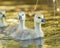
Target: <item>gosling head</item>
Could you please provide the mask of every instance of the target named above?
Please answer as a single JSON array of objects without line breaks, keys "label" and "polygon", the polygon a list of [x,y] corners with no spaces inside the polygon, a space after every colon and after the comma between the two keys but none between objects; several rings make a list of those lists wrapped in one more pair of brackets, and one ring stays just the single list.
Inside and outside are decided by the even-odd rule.
[{"label": "gosling head", "polygon": [[24,21],[25,19],[25,12],[21,11],[20,13],[19,11],[19,20],[20,20]]},{"label": "gosling head", "polygon": [[44,16],[41,14],[35,14],[34,21],[37,23],[45,22]]},{"label": "gosling head", "polygon": [[5,11],[3,10],[1,11],[0,12],[1,17],[0,15],[0,17],[5,18],[6,16],[5,15]]}]

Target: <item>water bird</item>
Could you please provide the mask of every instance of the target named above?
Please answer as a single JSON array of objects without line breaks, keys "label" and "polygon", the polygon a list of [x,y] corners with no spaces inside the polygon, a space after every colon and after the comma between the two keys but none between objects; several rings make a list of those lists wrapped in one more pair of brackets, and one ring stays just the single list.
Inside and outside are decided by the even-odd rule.
[{"label": "water bird", "polygon": [[[20,21],[20,20],[19,21],[18,23],[17,20],[13,19],[8,19],[7,22],[14,22],[18,24],[16,24],[10,25],[8,28],[7,27],[5,31],[4,31],[8,37],[7,38],[4,42],[3,40],[3,46],[6,46],[7,45],[9,41],[6,41],[10,39],[11,36],[13,39],[12,34],[14,37],[14,35],[16,32],[16,30],[20,30],[19,31],[23,29],[27,29],[25,27],[24,21],[25,23],[25,15],[24,17],[25,13],[23,12],[19,12],[18,15],[19,19],[20,19],[22,19],[20,17],[21,15],[24,19]],[[4,38],[6,38],[5,36]]]},{"label": "water bird", "polygon": [[33,29],[29,29],[25,28],[25,15],[22,11],[22,15],[21,13],[19,17],[20,23],[19,27],[18,25],[18,30],[15,31],[17,32],[12,33],[10,36],[16,40],[19,40],[21,44],[19,45],[26,47],[27,48],[28,46],[28,45],[32,44],[36,44],[37,46],[37,48],[43,48],[44,36],[44,34],[41,28],[41,22],[45,22],[44,17],[42,14],[35,14],[34,20],[34,24],[35,28],[33,31]]},{"label": "water bird", "polygon": [[[8,19],[7,22],[12,22],[13,24],[9,25],[9,27],[6,28],[5,31],[7,33],[7,35],[9,35],[12,34],[13,32],[16,32],[16,30],[20,29],[21,30],[22,28],[24,28],[24,23],[22,23],[22,21],[19,20],[19,21],[17,19]],[[18,13],[18,19],[20,19],[20,16],[25,16],[21,14],[25,14],[26,13],[20,12]],[[24,21],[23,22],[24,22]],[[22,24],[21,23],[22,23]]]},{"label": "water bird", "polygon": [[1,10],[0,13],[0,33],[1,33],[5,34],[3,33],[7,26],[6,19],[5,21],[6,15],[6,14],[5,10]]}]

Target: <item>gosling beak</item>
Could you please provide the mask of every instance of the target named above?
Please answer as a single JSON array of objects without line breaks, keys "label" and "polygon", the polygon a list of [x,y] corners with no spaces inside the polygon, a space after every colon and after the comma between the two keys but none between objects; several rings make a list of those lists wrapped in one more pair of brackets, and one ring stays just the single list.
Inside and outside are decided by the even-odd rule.
[{"label": "gosling beak", "polygon": [[43,19],[42,18],[41,22],[45,22],[47,20]]},{"label": "gosling beak", "polygon": [[22,19],[21,15],[20,17],[19,15],[19,19]]},{"label": "gosling beak", "polygon": [[5,18],[6,16],[5,17],[4,13],[2,17]]}]

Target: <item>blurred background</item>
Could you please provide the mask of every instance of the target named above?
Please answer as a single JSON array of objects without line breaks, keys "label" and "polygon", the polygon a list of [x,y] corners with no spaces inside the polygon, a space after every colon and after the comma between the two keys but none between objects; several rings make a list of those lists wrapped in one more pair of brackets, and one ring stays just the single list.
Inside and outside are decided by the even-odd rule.
[{"label": "blurred background", "polygon": [[[14,19],[18,19],[18,12],[22,10],[26,12],[27,17],[26,22],[26,26],[30,28],[34,29],[34,26],[33,23],[34,25],[33,20],[34,14],[38,13],[42,13],[44,16],[46,20],[46,22],[42,23],[42,28],[44,32],[45,36],[44,40],[45,40],[44,48],[60,48],[60,0],[0,0],[0,10],[5,10],[6,12],[6,20],[11,18]],[[18,46],[11,46],[15,43],[16,45],[15,41],[14,43],[12,42],[10,42],[9,45],[6,46],[6,48],[14,48],[12,47],[17,48],[21,48]],[[32,47],[31,46],[31,48],[32,48]],[[35,48],[35,47],[34,46],[34,48]]]}]

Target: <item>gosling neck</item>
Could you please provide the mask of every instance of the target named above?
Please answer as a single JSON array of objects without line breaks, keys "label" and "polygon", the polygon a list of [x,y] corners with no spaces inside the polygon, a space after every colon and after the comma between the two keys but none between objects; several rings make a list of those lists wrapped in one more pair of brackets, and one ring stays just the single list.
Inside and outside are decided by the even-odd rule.
[{"label": "gosling neck", "polygon": [[0,27],[4,27],[8,25],[7,24],[5,20],[5,18],[1,18],[3,19],[0,19]]},{"label": "gosling neck", "polygon": [[35,30],[37,34],[38,32],[38,34],[42,31],[41,27],[41,23],[38,23],[34,22]]},{"label": "gosling neck", "polygon": [[25,20],[20,20],[19,29],[21,30],[25,29]]}]

